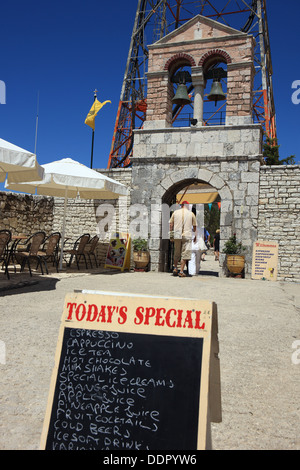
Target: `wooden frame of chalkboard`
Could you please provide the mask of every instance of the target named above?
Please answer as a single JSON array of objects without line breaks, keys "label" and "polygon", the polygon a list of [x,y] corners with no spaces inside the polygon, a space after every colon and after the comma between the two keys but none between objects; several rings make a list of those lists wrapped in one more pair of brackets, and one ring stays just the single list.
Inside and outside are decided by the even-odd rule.
[{"label": "wooden frame of chalkboard", "polygon": [[221,422],[221,403],[217,329],[217,309],[214,303],[193,299],[155,297],[115,293],[86,291],[73,293],[66,296],[56,353],[41,441],[41,449],[53,450],[193,450],[210,448],[210,421]]}]

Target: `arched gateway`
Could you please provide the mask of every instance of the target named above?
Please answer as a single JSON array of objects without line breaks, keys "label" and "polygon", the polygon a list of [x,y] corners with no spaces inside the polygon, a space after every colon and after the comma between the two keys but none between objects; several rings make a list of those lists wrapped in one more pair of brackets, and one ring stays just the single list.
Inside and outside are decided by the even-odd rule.
[{"label": "arched gateway", "polygon": [[[221,215],[220,219],[221,239],[221,247],[234,232],[247,248],[246,255],[248,274],[250,269],[252,245],[257,238],[259,183],[259,172],[262,159],[262,130],[260,125],[254,125],[252,119],[252,86],[254,70],[253,61],[253,37],[227,27],[205,17],[198,16],[150,47],[148,79],[147,117],[143,129],[134,131],[134,151],[132,159],[132,180],[131,203],[145,204],[151,217],[149,225],[151,260],[151,271],[165,270],[166,243],[163,238],[163,204],[171,205],[173,194],[191,183],[206,183],[217,190],[221,200]],[[206,126],[202,120],[207,72],[207,57],[212,67],[216,66],[217,51],[222,52],[222,61],[227,60],[227,73],[226,120],[224,125]],[[183,66],[182,57],[194,57],[191,66],[191,79],[194,86],[193,119],[188,127],[172,127],[172,99],[174,92],[171,73]],[[224,258],[220,257],[220,266],[224,262]],[[178,55],[178,68],[175,62]]]},{"label": "arched gateway", "polygon": [[[201,169],[196,169],[191,167],[186,169],[183,176],[181,170],[175,170],[166,178],[161,182],[161,186],[166,189],[162,197],[162,202],[163,206],[162,211],[162,233],[160,246],[159,271],[170,271],[171,267],[169,256],[170,247],[168,239],[164,238],[163,233],[166,229],[168,222],[170,212],[166,208],[170,208],[175,201],[176,194],[187,188],[198,184],[202,185],[206,183],[212,190],[216,190],[221,201],[220,212],[220,227],[221,233],[228,233],[231,229],[233,218],[233,203],[231,191],[224,180],[209,170]],[[201,212],[197,215],[198,223],[202,220],[204,223],[204,209],[203,204],[196,205],[196,210]],[[204,227],[202,223],[200,228]]]}]

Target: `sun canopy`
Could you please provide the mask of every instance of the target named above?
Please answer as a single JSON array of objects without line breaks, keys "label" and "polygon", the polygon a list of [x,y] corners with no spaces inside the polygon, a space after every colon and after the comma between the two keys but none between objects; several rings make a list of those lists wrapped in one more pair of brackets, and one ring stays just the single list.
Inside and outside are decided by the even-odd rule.
[{"label": "sun canopy", "polygon": [[17,146],[0,138],[0,182],[4,182],[7,176],[8,183],[16,183],[24,181],[41,180],[43,176],[43,168],[37,163],[36,156],[32,153]]},{"label": "sun canopy", "polygon": [[84,165],[69,158],[57,161],[43,165],[44,175],[42,181],[34,181],[18,184],[14,183],[10,184],[9,182],[5,185],[6,189],[10,189],[17,191],[34,194],[59,197],[75,198],[79,194],[82,199],[114,199],[127,194],[127,188],[122,184],[94,170],[90,169]]},{"label": "sun canopy", "polygon": [[[127,190],[126,186],[96,171],[91,169],[80,163],[69,158],[42,165],[45,174],[41,181],[35,181],[24,183],[6,183],[4,188],[22,192],[41,195],[59,197],[64,197],[64,211],[62,229],[61,246],[63,247],[64,244],[67,198],[74,198],[78,195],[84,199],[116,199],[127,194]],[[61,248],[60,265],[60,269],[62,268],[63,250]]]},{"label": "sun canopy", "polygon": [[[184,194],[183,200],[187,201],[190,204],[205,204],[212,203],[216,200],[218,196],[218,192],[204,192],[202,193],[188,193]],[[177,204],[178,202],[179,204],[182,199],[182,195],[180,194],[181,195],[177,195]]]}]

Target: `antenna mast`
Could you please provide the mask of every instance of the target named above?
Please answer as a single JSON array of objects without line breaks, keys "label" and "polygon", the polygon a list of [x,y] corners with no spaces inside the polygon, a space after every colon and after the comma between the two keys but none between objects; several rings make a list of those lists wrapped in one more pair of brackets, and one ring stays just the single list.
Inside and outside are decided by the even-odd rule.
[{"label": "antenna mast", "polygon": [[146,117],[147,101],[147,82],[146,77],[148,57],[148,45],[155,42],[179,27],[198,14],[205,16],[254,36],[256,40],[254,63],[256,73],[253,94],[254,122],[259,123],[263,126],[265,133],[272,138],[276,137],[275,111],[272,81],[272,67],[267,19],[266,0],[242,0],[238,2],[234,0],[199,0],[195,1],[183,0],[159,0],[155,1],[147,0],[139,0],[138,3],[121,92],[112,141],[108,164],[108,168],[130,167],[133,144],[133,130],[142,127]]}]

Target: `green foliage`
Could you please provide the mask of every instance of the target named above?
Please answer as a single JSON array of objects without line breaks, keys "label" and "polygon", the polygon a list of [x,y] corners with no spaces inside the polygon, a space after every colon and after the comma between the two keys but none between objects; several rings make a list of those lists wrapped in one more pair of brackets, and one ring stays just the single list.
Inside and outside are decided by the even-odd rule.
[{"label": "green foliage", "polygon": [[213,238],[216,231],[220,226],[220,211],[217,205],[218,204],[213,203],[210,211],[209,208],[208,204],[205,204],[204,217],[204,225],[210,234],[211,235],[210,240],[211,244],[213,242]]},{"label": "green foliage", "polygon": [[133,246],[134,251],[147,251],[148,249],[148,244],[147,240],[143,239],[139,238],[132,240]]},{"label": "green foliage", "polygon": [[273,139],[267,136],[265,136],[266,140],[264,144],[263,145],[263,156],[265,160],[266,165],[279,165],[286,164],[291,165],[295,164],[295,156],[293,155],[284,159],[280,160],[279,151],[280,145],[278,145],[277,139]]},{"label": "green foliage", "polygon": [[247,248],[243,246],[241,242],[237,242],[236,235],[235,233],[226,243],[225,241],[225,247],[223,251],[223,253],[228,254],[240,254]]}]

